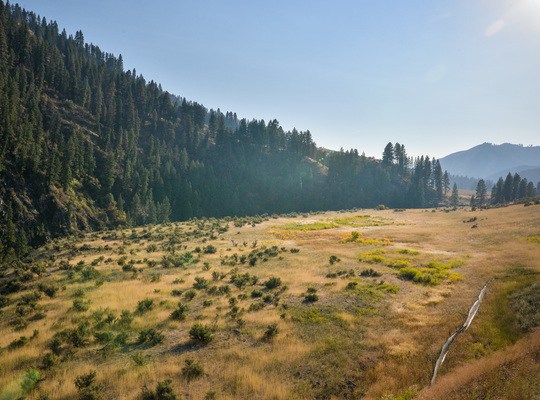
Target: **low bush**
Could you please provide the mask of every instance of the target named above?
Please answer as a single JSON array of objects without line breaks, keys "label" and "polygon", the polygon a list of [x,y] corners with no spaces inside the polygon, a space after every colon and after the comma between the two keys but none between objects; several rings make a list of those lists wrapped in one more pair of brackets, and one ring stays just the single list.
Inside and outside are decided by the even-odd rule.
[{"label": "low bush", "polygon": [[73,310],[77,312],[84,312],[88,310],[90,305],[90,300],[76,299],[73,302]]},{"label": "low bush", "polygon": [[192,359],[186,359],[184,367],[182,369],[182,374],[183,378],[189,382],[196,379],[201,378],[204,373],[204,369],[202,365],[196,361]]},{"label": "low bush", "polygon": [[193,300],[193,299],[196,295],[196,291],[192,289],[185,291],[184,293],[184,297],[189,301]]},{"label": "low bush", "polygon": [[269,325],[268,325],[264,333],[264,339],[268,341],[271,340],[278,334],[279,330],[277,323],[273,323]]},{"label": "low bush", "polygon": [[180,302],[179,302],[176,309],[172,312],[170,317],[173,319],[178,320],[185,320],[186,316],[187,316],[188,306]]},{"label": "low bush", "polygon": [[332,265],[337,262],[340,262],[341,261],[337,256],[333,255],[329,257],[329,261],[330,265]]},{"label": "low bush", "polygon": [[163,342],[164,340],[164,335],[155,329],[153,328],[148,328],[150,329],[143,330],[139,333],[138,342],[139,344],[143,344],[153,346],[157,345]]},{"label": "low bush", "polygon": [[79,400],[99,400],[103,399],[102,390],[103,389],[102,385],[97,384],[95,380],[96,376],[96,371],[94,370],[86,374],[77,376],[74,382],[79,394]]},{"label": "low bush", "polygon": [[51,298],[55,297],[56,294],[58,289],[56,286],[49,284],[45,284],[43,283],[38,286],[39,290],[49,297]]},{"label": "low bush", "polygon": [[200,344],[205,345],[209,344],[213,339],[213,329],[209,326],[197,323],[190,328],[189,335],[192,340]]},{"label": "low bush", "polygon": [[203,253],[208,254],[213,254],[217,252],[217,248],[214,246],[212,245],[208,245],[203,248]]},{"label": "low bush", "polygon": [[203,290],[207,288],[208,288],[209,282],[208,284],[208,280],[202,277],[196,277],[195,280],[194,284],[193,282],[193,287],[198,290]]},{"label": "low bush", "polygon": [[315,293],[306,293],[304,297],[304,302],[309,303],[313,303],[319,300],[319,298],[317,294]]},{"label": "low bush", "polygon": [[142,314],[151,310],[154,306],[154,302],[152,299],[146,298],[138,302],[137,306],[136,311],[138,314]]},{"label": "low bush", "polygon": [[363,269],[365,270],[361,271],[360,276],[365,277],[380,277],[382,274],[378,272],[371,268],[367,269]]},{"label": "low bush", "polygon": [[172,386],[172,380],[168,379],[157,383],[156,390],[152,390],[145,386],[142,388],[142,392],[139,398],[141,400],[177,400],[178,398],[174,392]]},{"label": "low bush", "polygon": [[266,282],[265,280],[264,285],[267,289],[271,290],[276,288],[280,286],[281,284],[282,283],[280,278],[276,277],[270,277]]}]

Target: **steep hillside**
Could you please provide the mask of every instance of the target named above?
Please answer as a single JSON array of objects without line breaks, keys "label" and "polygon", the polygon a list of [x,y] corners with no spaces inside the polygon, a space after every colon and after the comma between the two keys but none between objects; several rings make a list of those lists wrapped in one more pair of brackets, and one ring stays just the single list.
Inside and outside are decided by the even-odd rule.
[{"label": "steep hillside", "polygon": [[[440,159],[441,164],[443,168],[453,175],[457,175],[495,180],[496,181],[500,176],[504,176],[509,172],[513,173],[536,167],[540,167],[540,146],[535,146],[527,147],[506,143],[499,145],[488,143],[484,143],[470,149],[454,153]],[[528,169],[522,166],[530,166]]]},{"label": "steep hillside", "polygon": [[317,149],[309,131],[284,131],[277,121],[239,120],[234,113],[208,110],[202,105],[171,95],[153,81],[148,82],[135,71],[124,71],[122,56],[116,57],[85,41],[82,31],[70,36],[56,24],[14,5],[8,7],[0,0],[0,227],[0,254],[22,256],[30,243],[36,245],[56,236],[100,228],[181,220],[203,216],[247,215],[384,205],[395,207],[433,206],[443,201],[442,169],[428,157],[421,157],[411,171],[404,145],[390,144],[382,161],[362,157],[356,150],[332,152]]}]

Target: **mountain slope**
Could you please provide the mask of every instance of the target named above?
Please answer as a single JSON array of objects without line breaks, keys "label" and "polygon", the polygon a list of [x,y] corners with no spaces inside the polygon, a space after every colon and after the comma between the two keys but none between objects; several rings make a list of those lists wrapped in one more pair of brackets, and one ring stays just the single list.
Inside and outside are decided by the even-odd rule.
[{"label": "mountain slope", "polygon": [[496,181],[500,177],[504,177],[509,172],[515,173],[519,174],[521,178],[524,178],[535,183],[540,182],[540,167],[524,166],[519,166],[510,170],[506,169],[507,170],[501,170],[495,173],[488,177],[489,180]]},{"label": "mountain slope", "polygon": [[134,71],[124,71],[122,56],[116,57],[85,41],[82,31],[70,36],[56,24],[14,5],[7,6],[0,0],[0,227],[0,255],[12,252],[23,254],[29,241],[34,246],[54,237],[82,231],[126,225],[139,225],[201,217],[298,212],[314,210],[367,207],[383,204],[392,207],[433,206],[442,200],[442,190],[430,177],[436,174],[441,180],[442,170],[428,158],[420,158],[412,171],[403,146],[388,147],[388,157],[380,161],[360,156],[356,150],[333,152],[318,149],[309,131],[284,131],[277,121],[238,120],[236,114],[210,110],[199,104],[170,94],[154,81],[148,82]]},{"label": "mountain slope", "polygon": [[[509,172],[517,172],[523,170],[523,166],[530,166],[530,169],[540,166],[540,146],[535,146],[527,147],[506,143],[499,145],[488,143],[484,143],[470,149],[450,154],[440,160],[442,167],[452,174],[457,175],[481,178],[496,179],[501,175],[505,175]],[[505,171],[503,174],[499,171]]]}]

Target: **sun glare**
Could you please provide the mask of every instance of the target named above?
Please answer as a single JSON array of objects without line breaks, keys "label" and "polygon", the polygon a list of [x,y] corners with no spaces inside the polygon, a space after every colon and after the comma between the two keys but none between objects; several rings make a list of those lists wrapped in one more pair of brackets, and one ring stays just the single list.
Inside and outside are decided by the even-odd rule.
[{"label": "sun glare", "polygon": [[523,0],[516,3],[513,7],[511,12],[512,16],[516,17],[518,23],[522,24],[527,26],[527,28],[532,28],[540,31],[540,0]]}]

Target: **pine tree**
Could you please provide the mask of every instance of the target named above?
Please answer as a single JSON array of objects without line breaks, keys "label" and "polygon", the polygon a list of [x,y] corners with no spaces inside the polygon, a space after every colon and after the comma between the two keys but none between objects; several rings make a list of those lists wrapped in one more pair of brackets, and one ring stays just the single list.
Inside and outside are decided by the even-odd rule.
[{"label": "pine tree", "polygon": [[536,191],[534,185],[535,184],[531,181],[529,181],[527,185],[526,192],[526,197],[529,198],[533,197],[536,195]]},{"label": "pine tree", "polygon": [[16,242],[16,228],[14,223],[14,219],[12,206],[9,201],[7,208],[6,219],[3,242],[6,250],[14,249]]},{"label": "pine tree", "polygon": [[158,222],[163,223],[169,222],[171,213],[171,206],[169,200],[167,196],[166,195],[162,203],[160,203],[158,211],[158,217],[157,215]]},{"label": "pine tree", "polygon": [[448,172],[445,169],[443,176],[443,184],[444,196],[446,196],[448,191],[450,188],[450,181]]},{"label": "pine tree", "polygon": [[25,233],[21,228],[17,234],[17,236],[14,250],[18,258],[21,258],[25,256],[28,252],[29,248],[27,238]]},{"label": "pine tree", "polygon": [[519,198],[519,189],[521,182],[522,178],[521,177],[518,173],[515,173],[512,180],[512,200],[520,199]]},{"label": "pine tree", "polygon": [[504,182],[503,193],[505,202],[509,202],[513,200],[513,177],[511,173],[509,172]]},{"label": "pine tree", "polygon": [[487,195],[487,190],[484,179],[480,179],[478,182],[476,189],[475,205],[479,207],[483,207],[486,203]]},{"label": "pine tree", "polygon": [[477,205],[476,202],[476,197],[473,195],[471,195],[470,202],[470,206],[474,212],[474,209],[475,211]]},{"label": "pine tree", "polygon": [[457,185],[455,182],[452,189],[452,192],[450,198],[450,203],[453,207],[457,207],[459,204],[459,195]]},{"label": "pine tree", "polygon": [[442,169],[439,161],[437,159],[434,164],[433,173],[433,178],[436,194],[437,203],[440,203],[442,200],[444,192],[444,185]]},{"label": "pine tree", "polygon": [[392,165],[394,161],[394,151],[393,144],[390,142],[385,146],[382,157],[382,162],[383,166],[388,167]]},{"label": "pine tree", "polygon": [[501,204],[505,202],[505,190],[504,192],[505,187],[505,183],[502,177],[500,177],[497,182],[495,186],[495,192],[494,203],[497,204]]}]

